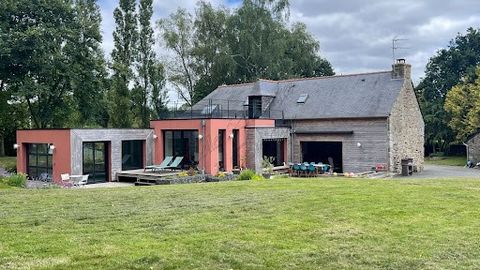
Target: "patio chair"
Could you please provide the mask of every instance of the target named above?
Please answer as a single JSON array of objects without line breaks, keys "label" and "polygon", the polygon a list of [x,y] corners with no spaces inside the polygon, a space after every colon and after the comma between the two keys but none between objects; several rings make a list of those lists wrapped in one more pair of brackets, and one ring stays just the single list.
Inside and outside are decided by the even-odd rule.
[{"label": "patio chair", "polygon": [[294,176],[299,176],[300,170],[300,165],[298,164],[294,164],[293,167],[293,173],[296,175]]},{"label": "patio chair", "polygon": [[317,172],[316,174],[317,170],[314,164],[309,164],[308,168],[308,172],[309,176],[316,176]]},{"label": "patio chair", "polygon": [[328,161],[330,166],[329,171],[330,174],[332,174],[334,170],[334,164],[333,159],[332,157],[328,157]]},{"label": "patio chair", "polygon": [[72,187],[73,185],[72,181],[70,179],[70,175],[67,173],[59,175],[61,176],[61,181],[62,187],[67,188]]},{"label": "patio chair", "polygon": [[74,186],[79,186],[77,187],[84,186],[88,183],[89,174],[85,174],[87,175],[82,175],[82,176],[78,181],[74,182]]},{"label": "patio chair", "polygon": [[153,171],[158,170],[162,170],[168,167],[168,166],[172,161],[173,157],[172,156],[168,156],[158,165],[153,165],[145,166],[144,171],[144,173],[147,169],[151,169]]},{"label": "patio chair", "polygon": [[184,157],[183,156],[180,156],[176,157],[172,163],[165,168],[165,169],[176,170],[174,169],[179,169],[180,164],[182,161]]},{"label": "patio chair", "polygon": [[307,166],[305,164],[301,164],[300,167],[300,173],[304,176],[308,175],[307,174]]}]

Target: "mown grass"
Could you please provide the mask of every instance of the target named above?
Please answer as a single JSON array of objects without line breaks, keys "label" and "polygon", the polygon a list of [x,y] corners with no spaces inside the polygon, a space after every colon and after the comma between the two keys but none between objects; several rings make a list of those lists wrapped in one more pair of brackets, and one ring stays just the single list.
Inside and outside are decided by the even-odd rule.
[{"label": "mown grass", "polygon": [[457,166],[465,166],[467,162],[467,161],[466,157],[462,156],[441,156],[437,157],[425,158],[425,163],[428,164],[440,165]]},{"label": "mown grass", "polygon": [[244,181],[217,183],[107,189],[40,190],[0,190],[0,268],[41,269],[421,269],[480,269],[480,181],[474,179],[452,180],[371,180],[349,179],[279,179],[264,181]]},{"label": "mown grass", "polygon": [[16,157],[6,156],[2,156],[4,157],[0,157],[0,167],[4,168],[5,169],[9,169],[16,168]]}]

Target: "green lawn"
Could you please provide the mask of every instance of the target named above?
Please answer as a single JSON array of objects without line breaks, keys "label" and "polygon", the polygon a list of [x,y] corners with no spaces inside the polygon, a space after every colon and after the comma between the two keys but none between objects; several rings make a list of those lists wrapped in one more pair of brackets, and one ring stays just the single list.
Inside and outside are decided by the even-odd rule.
[{"label": "green lawn", "polygon": [[5,157],[0,157],[0,167],[5,168],[12,168],[16,167],[16,157],[4,156]]},{"label": "green lawn", "polygon": [[269,269],[480,269],[480,181],[472,179],[456,180],[370,180],[340,179],[282,179],[263,181],[242,181],[218,183],[105,189],[0,190],[0,269]]},{"label": "green lawn", "polygon": [[438,157],[426,158],[425,159],[426,164],[445,165],[454,166],[465,166],[467,161],[466,157],[462,156],[442,156]]}]

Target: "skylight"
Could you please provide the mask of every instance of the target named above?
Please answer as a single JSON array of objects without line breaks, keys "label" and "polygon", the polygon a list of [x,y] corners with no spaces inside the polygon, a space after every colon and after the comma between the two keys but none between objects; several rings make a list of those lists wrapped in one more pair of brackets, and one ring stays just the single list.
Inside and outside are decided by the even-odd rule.
[{"label": "skylight", "polygon": [[308,94],[304,94],[300,95],[298,99],[297,98],[297,103],[305,103],[308,97]]}]

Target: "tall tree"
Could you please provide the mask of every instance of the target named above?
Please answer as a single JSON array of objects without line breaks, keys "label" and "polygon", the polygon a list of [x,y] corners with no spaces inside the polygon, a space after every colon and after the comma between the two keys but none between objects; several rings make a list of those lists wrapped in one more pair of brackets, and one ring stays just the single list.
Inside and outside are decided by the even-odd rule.
[{"label": "tall tree", "polygon": [[114,17],[116,24],[116,28],[113,34],[114,42],[114,48],[111,55],[112,59],[111,67],[113,72],[110,96],[111,100],[110,109],[110,116],[111,126],[116,127],[131,127],[132,123],[132,117],[131,112],[132,106],[130,94],[130,84],[132,81],[132,68],[134,61],[135,52],[138,33],[137,32],[137,23],[135,11],[135,0],[120,0],[119,5],[114,11]]},{"label": "tall tree", "polygon": [[198,79],[198,76],[194,69],[193,44],[193,23],[191,14],[184,9],[178,9],[175,13],[171,14],[168,18],[159,20],[158,25],[163,38],[165,47],[173,51],[175,55],[173,60],[169,63],[169,80],[175,87],[182,100],[186,102],[187,105],[193,105],[193,103],[195,92],[195,85]]},{"label": "tall tree", "polygon": [[72,100],[71,99],[71,79],[74,75],[70,69],[71,57],[67,52],[67,47],[75,44],[75,18],[72,3],[65,1],[45,1],[35,2],[24,0],[18,1],[3,1],[0,8],[1,34],[1,70],[7,71],[7,76],[2,79],[10,90],[12,97],[19,99],[27,104],[30,117],[34,127],[42,128],[63,126],[68,122]]},{"label": "tall tree", "polygon": [[149,72],[151,80],[152,87],[151,102],[153,109],[152,118],[159,118],[168,111],[167,102],[168,104],[168,98],[166,89],[164,88],[166,79],[165,72],[163,64],[156,60],[152,66]]},{"label": "tall tree", "polygon": [[478,66],[475,75],[466,77],[460,83],[456,85],[447,93],[445,103],[445,110],[451,116],[448,123],[456,135],[456,141],[460,143],[464,141],[470,135],[480,130],[480,66]]},{"label": "tall tree", "polygon": [[473,75],[475,71],[475,67],[480,63],[480,31],[477,29],[469,28],[464,35],[458,34],[456,38],[451,41],[448,48],[440,50],[429,61],[426,67],[425,76],[416,88],[416,93],[420,103],[425,122],[425,136],[427,145],[435,150],[438,146],[441,150],[448,150],[449,144],[455,140],[455,132],[448,126],[449,116],[444,108],[445,98],[449,90],[454,86],[461,82],[461,79]]},{"label": "tall tree", "polygon": [[194,70],[199,78],[195,85],[195,89],[193,99],[193,103],[197,102],[221,84],[234,82],[235,68],[235,62],[229,47],[228,40],[226,39],[227,29],[227,20],[229,16],[229,11],[223,8],[215,9],[210,3],[200,2],[197,9],[194,23],[195,31],[193,38],[194,47],[192,51],[194,59]]},{"label": "tall tree", "polygon": [[137,56],[137,77],[134,90],[133,88],[132,97],[134,105],[135,122],[137,126],[145,128],[149,126],[150,114],[151,111],[150,106],[150,101],[152,90],[153,78],[151,73],[154,68],[155,62],[155,56],[154,47],[155,43],[153,35],[154,33],[151,24],[151,20],[153,12],[152,0],[140,0],[139,7],[139,34]]},{"label": "tall tree", "polygon": [[318,55],[319,43],[306,30],[305,26],[301,24],[296,24],[290,29],[286,23],[289,11],[288,0],[244,0],[241,6],[232,13],[223,8],[215,9],[209,3],[201,2],[196,10],[195,19],[192,27],[192,16],[183,10],[171,15],[169,19],[160,21],[160,26],[166,46],[174,52],[177,58],[170,68],[174,74],[170,78],[181,90],[181,97],[190,105],[203,98],[220,85],[227,84],[249,82],[259,78],[274,79],[284,79],[294,77],[304,77],[334,75],[333,70],[329,63]]},{"label": "tall tree", "polygon": [[101,18],[100,10],[95,0],[74,0],[75,5],[76,29],[75,33],[76,43],[66,48],[71,57],[70,70],[74,75],[71,82],[75,109],[75,125],[82,126],[106,126],[107,122],[105,118],[107,117],[105,94],[107,73],[106,72],[106,64],[101,46],[102,38],[100,30]]}]

